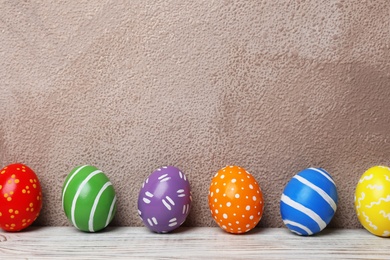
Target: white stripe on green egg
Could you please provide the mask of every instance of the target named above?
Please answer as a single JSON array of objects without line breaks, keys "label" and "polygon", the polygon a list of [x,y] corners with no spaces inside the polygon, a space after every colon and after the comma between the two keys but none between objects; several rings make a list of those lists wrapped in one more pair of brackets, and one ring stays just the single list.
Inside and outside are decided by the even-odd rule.
[{"label": "white stripe on green egg", "polygon": [[95,167],[88,165],[84,165],[73,169],[66,179],[63,187],[62,202],[64,211],[67,217],[75,227],[83,231],[92,232],[98,231],[106,227],[114,217],[116,209],[116,197],[114,188],[106,175]]}]

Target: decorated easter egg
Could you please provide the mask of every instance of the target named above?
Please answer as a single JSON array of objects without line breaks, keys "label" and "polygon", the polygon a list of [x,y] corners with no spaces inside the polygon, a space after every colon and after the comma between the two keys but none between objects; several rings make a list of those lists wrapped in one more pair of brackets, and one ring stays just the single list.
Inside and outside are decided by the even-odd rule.
[{"label": "decorated easter egg", "polygon": [[18,163],[5,166],[0,172],[0,228],[7,231],[19,231],[27,227],[33,223],[39,215],[42,205],[42,192],[39,180],[36,175],[28,166]]},{"label": "decorated easter egg", "polygon": [[280,212],[284,223],[290,231],[299,235],[312,235],[317,233],[324,229],[329,223],[333,217],[337,209],[338,197],[335,183],[329,173],[320,168],[307,168],[294,176],[288,183],[285,188],[281,197],[280,206]]},{"label": "decorated easter egg", "polygon": [[227,166],[218,171],[213,178],[209,189],[208,200],[210,211],[213,218],[220,227],[227,232],[235,234],[244,233],[249,231],[257,225],[261,219],[264,209],[264,204],[263,195],[259,185],[256,181],[254,177],[243,168],[236,166]]},{"label": "decorated easter egg", "polygon": [[112,220],[116,211],[116,194],[113,186],[109,179],[102,171],[91,165],[84,165],[73,169],[67,177],[64,183],[62,191],[62,203],[65,214],[69,220],[77,229],[88,232],[95,232],[104,229]]},{"label": "decorated easter egg", "polygon": [[356,213],[359,220],[363,227],[373,234],[379,236],[386,237],[390,237],[390,168],[382,166],[374,166],[366,171],[361,177],[356,187],[354,202]]},{"label": "decorated easter egg", "polygon": [[185,174],[175,167],[171,166],[165,166],[155,171],[144,181],[138,197],[138,213],[146,227],[147,227],[152,231],[159,233],[167,233],[179,227],[186,219],[189,213],[192,199],[189,182]]}]

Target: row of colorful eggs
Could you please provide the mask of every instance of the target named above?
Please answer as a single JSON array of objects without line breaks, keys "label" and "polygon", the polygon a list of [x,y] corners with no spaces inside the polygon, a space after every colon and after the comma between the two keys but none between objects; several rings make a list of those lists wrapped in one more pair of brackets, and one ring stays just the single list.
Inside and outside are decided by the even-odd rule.
[{"label": "row of colorful eggs", "polygon": [[[307,168],[292,177],[283,191],[280,202],[280,212],[284,223],[290,231],[300,235],[310,235],[318,233],[328,225],[336,212],[338,201],[336,185],[330,174],[321,168]],[[243,168],[236,166],[226,166],[217,172],[212,179],[208,195],[208,199],[211,215],[219,226],[227,232],[236,234],[248,232],[260,222],[264,211],[264,200],[261,188],[253,176]],[[84,165],[73,169],[65,180],[62,191],[62,204],[64,212],[71,223],[81,231],[94,232],[104,229],[112,220],[116,211],[116,195],[112,184],[103,172],[91,165]],[[144,224],[151,230],[158,233],[167,233],[179,227],[186,219],[189,213],[192,201],[190,185],[186,175],[174,166],[166,166],[156,170],[144,182],[138,196],[138,212]],[[31,225],[39,215],[42,205],[42,193],[39,181],[35,173],[24,164],[11,164],[0,170],[0,228],[7,231],[19,231]],[[386,237],[390,236],[390,167],[376,166],[367,170],[360,178],[355,191],[355,208],[359,221],[367,230],[376,235]]]}]

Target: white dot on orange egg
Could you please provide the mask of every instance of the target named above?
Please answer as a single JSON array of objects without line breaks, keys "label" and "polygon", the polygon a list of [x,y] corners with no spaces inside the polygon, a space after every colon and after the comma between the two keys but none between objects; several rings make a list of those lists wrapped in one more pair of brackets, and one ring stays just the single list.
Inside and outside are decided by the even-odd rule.
[{"label": "white dot on orange egg", "polygon": [[215,209],[215,213],[218,214],[218,209]]},{"label": "white dot on orange egg", "polygon": [[231,202],[227,202],[226,205],[228,207],[232,206],[231,205]]},{"label": "white dot on orange egg", "polygon": [[235,194],[235,198],[239,198],[241,196],[238,194],[239,193]]},{"label": "white dot on orange egg", "polygon": [[225,176],[223,175],[222,174],[220,178],[223,179],[224,179]]},{"label": "white dot on orange egg", "polygon": [[252,215],[251,214],[250,219],[253,220],[254,216]]},{"label": "white dot on orange egg", "polygon": [[250,206],[248,204],[245,209],[248,211],[250,210]]},{"label": "white dot on orange egg", "polygon": [[258,197],[254,196],[252,197],[253,201],[256,201],[258,199],[256,198]]},{"label": "white dot on orange egg", "polygon": [[225,219],[229,218],[228,217],[228,216],[225,212],[223,215],[224,220]]},{"label": "white dot on orange egg", "polygon": [[232,179],[231,181],[232,183],[236,183],[236,179]]},{"label": "white dot on orange egg", "polygon": [[220,193],[218,192],[220,191],[217,187],[216,192],[216,193]]},{"label": "white dot on orange egg", "polygon": [[253,185],[251,183],[249,186],[250,189],[253,189]]}]

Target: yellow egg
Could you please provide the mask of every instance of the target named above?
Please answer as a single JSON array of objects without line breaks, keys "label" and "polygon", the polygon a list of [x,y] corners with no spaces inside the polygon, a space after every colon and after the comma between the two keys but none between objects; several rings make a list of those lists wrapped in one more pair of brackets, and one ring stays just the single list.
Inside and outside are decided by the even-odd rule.
[{"label": "yellow egg", "polygon": [[382,166],[374,166],[366,171],[361,177],[356,187],[354,201],[356,213],[360,222],[368,231],[377,236],[388,237],[390,236],[390,168]]}]

